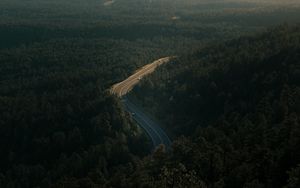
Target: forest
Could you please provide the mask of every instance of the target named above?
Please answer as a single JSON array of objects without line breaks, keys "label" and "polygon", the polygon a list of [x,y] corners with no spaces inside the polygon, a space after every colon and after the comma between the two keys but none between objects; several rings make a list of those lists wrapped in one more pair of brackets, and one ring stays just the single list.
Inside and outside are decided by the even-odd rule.
[{"label": "forest", "polygon": [[[299,187],[300,153],[300,76],[300,25],[291,26],[283,25],[260,34],[250,37],[243,37],[221,44],[210,46],[190,55],[180,57],[172,63],[165,65],[135,88],[131,96],[136,100],[154,116],[158,118],[175,136],[172,153],[162,156],[165,164],[160,176],[153,176],[156,167],[149,172],[149,166],[142,167],[142,172],[146,171],[149,178],[157,179],[159,183],[166,184],[168,188],[173,183],[182,187],[197,187],[199,180],[206,187]],[[146,160],[150,164],[154,163]]]},{"label": "forest", "polygon": [[[299,65],[300,39],[300,3],[293,0],[283,2],[275,0],[217,0],[213,1],[183,0],[117,0],[109,3],[103,0],[0,0],[0,188],[39,188],[172,187],[228,188],[235,187],[281,187],[296,188],[300,186],[300,129],[299,125],[300,101],[300,69]],[[172,137],[173,143],[171,151],[167,153],[162,145],[152,152],[150,139],[125,110],[120,100],[109,93],[109,87],[126,78],[138,68],[159,58],[177,54],[177,59],[161,67],[153,74],[142,80],[129,96],[160,122]]]}]

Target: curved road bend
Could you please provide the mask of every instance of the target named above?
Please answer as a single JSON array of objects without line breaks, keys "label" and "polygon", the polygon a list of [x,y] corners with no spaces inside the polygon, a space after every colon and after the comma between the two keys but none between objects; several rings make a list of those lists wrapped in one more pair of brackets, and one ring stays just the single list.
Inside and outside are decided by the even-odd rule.
[{"label": "curved road bend", "polygon": [[154,147],[156,147],[160,145],[161,144],[165,145],[166,149],[168,149],[171,147],[171,143],[172,143],[169,137],[159,125],[158,123],[157,123],[146,115],[141,109],[141,108],[136,105],[130,101],[127,97],[124,97],[123,99],[123,103],[125,106],[127,111],[135,115],[132,115],[132,117],[145,131],[150,137],[152,141]]},{"label": "curved road bend", "polygon": [[110,92],[116,95],[121,98],[123,103],[125,106],[127,111],[132,114],[132,118],[140,125],[150,137],[154,147],[156,147],[161,144],[165,145],[166,149],[169,149],[171,145],[171,141],[167,134],[163,130],[159,125],[159,124],[154,121],[145,114],[142,109],[132,102],[126,95],[127,93],[131,91],[134,86],[145,76],[151,73],[160,65],[168,62],[175,57],[167,57],[156,60],[152,63],[146,65],[137,71],[132,75],[125,80],[112,86]]}]

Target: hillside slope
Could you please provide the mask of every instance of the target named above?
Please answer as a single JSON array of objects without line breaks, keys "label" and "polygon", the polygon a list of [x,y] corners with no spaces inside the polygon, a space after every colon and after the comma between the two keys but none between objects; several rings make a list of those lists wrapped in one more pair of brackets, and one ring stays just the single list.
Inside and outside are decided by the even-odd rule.
[{"label": "hillside slope", "polygon": [[[139,100],[149,112],[153,114],[178,136],[172,156],[167,156],[161,161],[148,161],[153,167],[153,163],[166,164],[159,177],[154,175],[158,182],[168,184],[174,180],[177,185],[189,182],[183,175],[191,177],[190,173],[205,186],[212,187],[281,187],[287,184],[291,187],[299,187],[299,180],[291,178],[299,176],[300,151],[300,27],[285,25],[268,31],[257,36],[240,38],[226,43],[202,49],[197,53],[180,58],[175,62],[162,67],[154,74],[150,76],[138,87],[134,91],[133,96]],[[153,175],[148,169],[147,174],[153,179]],[[170,173],[167,177],[163,176],[166,171]],[[152,168],[153,172],[158,168]]]}]

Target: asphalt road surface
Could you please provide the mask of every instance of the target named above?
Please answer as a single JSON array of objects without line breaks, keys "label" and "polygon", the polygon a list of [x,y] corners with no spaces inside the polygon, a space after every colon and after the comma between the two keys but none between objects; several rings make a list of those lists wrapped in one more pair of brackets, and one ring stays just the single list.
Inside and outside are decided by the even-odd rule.
[{"label": "asphalt road surface", "polygon": [[166,147],[167,151],[171,146],[171,141],[170,139],[163,129],[158,124],[142,111],[142,109],[131,101],[125,96],[122,101],[125,106],[127,111],[132,114],[132,118],[138,123],[140,127],[142,127],[147,134],[151,139],[154,148],[162,144]]},{"label": "asphalt road surface", "polygon": [[125,80],[119,83],[113,85],[111,89],[111,93],[121,97],[125,95],[132,90],[133,87],[145,76],[153,72],[159,65],[169,62],[173,57],[167,57],[156,60],[152,63],[146,65],[137,71],[132,75],[130,76]]},{"label": "asphalt road surface", "polygon": [[122,102],[126,108],[127,111],[131,114],[133,119],[138,123],[150,137],[154,148],[162,144],[166,147],[167,151],[171,145],[171,140],[165,132],[159,125],[158,123],[151,119],[148,115],[143,112],[142,108],[132,102],[126,95],[127,93],[131,91],[134,86],[145,76],[151,73],[161,64],[169,62],[173,57],[166,57],[157,60],[152,63],[146,65],[137,71],[132,75],[125,80],[112,86],[111,90],[110,90],[112,94],[116,95],[122,99]]}]

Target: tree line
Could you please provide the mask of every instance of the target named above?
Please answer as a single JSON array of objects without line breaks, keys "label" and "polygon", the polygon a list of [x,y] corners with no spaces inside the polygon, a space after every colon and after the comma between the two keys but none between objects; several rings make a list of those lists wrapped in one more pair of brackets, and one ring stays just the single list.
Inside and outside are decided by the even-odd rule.
[{"label": "tree line", "polygon": [[169,155],[160,153],[162,159],[148,159],[140,170],[147,175],[147,181],[162,184],[166,187],[299,187],[300,131],[300,79],[299,75],[300,51],[300,27],[283,25],[256,36],[244,37],[222,44],[211,46],[193,54],[181,57],[160,68],[137,87],[131,96],[146,108],[148,112],[159,119],[175,136],[172,153]]}]

